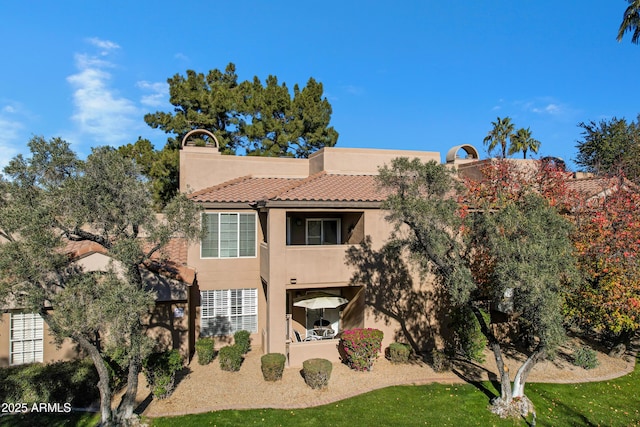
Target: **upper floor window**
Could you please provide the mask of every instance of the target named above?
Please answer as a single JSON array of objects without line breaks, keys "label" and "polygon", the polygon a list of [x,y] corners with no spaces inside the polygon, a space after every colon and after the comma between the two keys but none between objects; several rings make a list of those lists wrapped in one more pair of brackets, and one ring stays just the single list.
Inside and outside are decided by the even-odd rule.
[{"label": "upper floor window", "polygon": [[234,213],[219,212],[215,213],[203,213],[203,225],[206,229],[206,233],[201,243],[201,258],[221,258],[256,257],[256,215],[253,213]]},{"label": "upper floor window", "polygon": [[306,245],[330,245],[341,244],[341,222],[339,218],[317,219],[308,218],[306,221]]}]

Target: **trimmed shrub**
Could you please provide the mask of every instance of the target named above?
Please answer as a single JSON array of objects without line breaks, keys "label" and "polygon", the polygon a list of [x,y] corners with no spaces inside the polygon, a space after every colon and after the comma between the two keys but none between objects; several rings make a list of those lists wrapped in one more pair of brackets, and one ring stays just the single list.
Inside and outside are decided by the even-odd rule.
[{"label": "trimmed shrub", "polygon": [[[454,331],[454,335],[457,348],[463,356],[473,361],[480,363],[484,363],[486,359],[484,351],[488,344],[488,340],[482,332],[478,321],[475,315],[470,309],[465,307],[455,311],[452,317],[452,324]],[[489,314],[483,310],[481,311],[486,323],[489,324],[490,322]]]},{"label": "trimmed shrub", "polygon": [[206,365],[210,363],[213,359],[215,354],[214,347],[214,341],[209,338],[201,338],[196,341],[195,347],[199,365]]},{"label": "trimmed shrub", "polygon": [[392,363],[397,364],[402,364],[407,363],[411,352],[411,347],[407,344],[394,342],[389,345],[388,349],[389,359]]},{"label": "trimmed shrub", "polygon": [[346,364],[352,368],[359,371],[372,370],[373,364],[378,357],[381,350],[381,345],[383,337],[383,332],[376,329],[366,328],[368,329],[358,329],[346,330],[342,333],[340,342],[345,358]]},{"label": "trimmed shrub", "polygon": [[234,341],[235,345],[239,347],[242,353],[243,354],[247,354],[250,349],[250,332],[245,330],[239,330],[234,335]]},{"label": "trimmed shrub", "polygon": [[310,359],[303,362],[303,374],[305,383],[314,389],[322,389],[327,387],[331,374],[332,368],[332,364],[329,360],[318,358]]},{"label": "trimmed shrub", "polygon": [[261,356],[261,368],[263,376],[266,381],[276,381],[282,379],[282,377],[286,360],[286,355],[279,353],[269,353]]},{"label": "trimmed shrub", "polygon": [[434,371],[439,373],[449,371],[452,366],[450,358],[443,352],[436,349],[432,349],[431,355],[432,367]]},{"label": "trimmed shrub", "polygon": [[154,398],[163,399],[171,395],[175,386],[175,379],[176,373],[180,371],[183,367],[183,360],[177,348],[170,351],[154,353],[147,357],[143,363],[143,370]]},{"label": "trimmed shrub", "polygon": [[588,370],[596,368],[599,364],[596,352],[592,349],[586,346],[583,346],[575,351],[573,355],[573,364]]},{"label": "trimmed shrub", "polygon": [[239,370],[243,360],[243,355],[242,350],[239,346],[235,345],[227,346],[221,348],[218,355],[218,359],[220,364],[220,369],[227,371],[234,372]]},{"label": "trimmed shrub", "polygon": [[38,363],[0,368],[0,402],[9,403],[26,403],[30,405],[34,403],[70,403],[75,407],[87,407],[99,400],[99,392],[96,385],[100,379],[90,358],[81,360],[58,362],[47,364]]}]

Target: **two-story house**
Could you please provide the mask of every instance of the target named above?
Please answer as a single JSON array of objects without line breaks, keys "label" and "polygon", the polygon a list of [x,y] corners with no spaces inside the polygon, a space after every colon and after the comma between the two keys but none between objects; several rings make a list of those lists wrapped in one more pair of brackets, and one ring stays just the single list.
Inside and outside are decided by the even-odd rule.
[{"label": "two-story house", "polygon": [[[246,329],[252,333],[252,346],[266,352],[286,353],[290,366],[298,366],[306,359],[316,356],[338,361],[337,339],[317,339],[317,330],[326,331],[321,338],[331,338],[342,330],[359,327],[379,328],[385,332],[385,346],[391,342],[399,327],[398,322],[365,304],[365,285],[351,284],[353,270],[345,261],[347,248],[361,244],[368,236],[375,248],[380,248],[388,239],[392,230],[381,207],[386,195],[376,184],[377,169],[397,157],[419,158],[423,161],[440,161],[440,153],[399,150],[325,148],[311,155],[308,159],[228,156],[219,153],[214,141],[210,146],[198,147],[184,144],[180,154],[180,191],[190,192],[190,198],[205,208],[202,219],[208,233],[200,244],[190,245],[186,263],[197,271],[196,308],[196,336],[221,336],[224,343],[237,330]],[[455,147],[447,156],[450,163],[478,160],[477,151],[471,146]],[[312,309],[299,302],[321,295],[335,302],[323,308]],[[465,160],[455,158],[460,149],[471,159]]]}]

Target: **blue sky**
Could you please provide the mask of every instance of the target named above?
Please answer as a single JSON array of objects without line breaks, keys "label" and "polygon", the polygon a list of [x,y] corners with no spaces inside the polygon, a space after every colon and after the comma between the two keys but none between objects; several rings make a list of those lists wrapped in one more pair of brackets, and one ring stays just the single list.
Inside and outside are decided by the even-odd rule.
[{"label": "blue sky", "polygon": [[333,108],[332,124],[340,134],[337,146],[394,148],[445,152],[454,145],[471,144],[485,154],[482,142],[496,117],[510,116],[517,127],[530,127],[534,137],[542,142],[540,155],[555,155],[569,161],[576,156],[575,142],[580,139],[579,122],[617,117],[635,121],[640,109],[640,46],[631,44],[629,34],[621,44],[614,40],[627,2],[623,0],[500,0],[486,1],[432,0],[391,2],[371,1],[184,1],[45,1],[24,0],[2,2],[0,9],[3,64],[0,69],[0,167],[15,154],[26,151],[26,144],[33,135],[66,138],[79,153],[87,154],[93,146],[108,144],[118,146],[145,136],[161,149],[167,135],[144,124],[143,115],[150,112],[169,110],[167,78],[190,69],[203,73],[235,62],[240,81],[272,74],[291,88],[297,83],[303,86],[311,76],[320,81]]}]

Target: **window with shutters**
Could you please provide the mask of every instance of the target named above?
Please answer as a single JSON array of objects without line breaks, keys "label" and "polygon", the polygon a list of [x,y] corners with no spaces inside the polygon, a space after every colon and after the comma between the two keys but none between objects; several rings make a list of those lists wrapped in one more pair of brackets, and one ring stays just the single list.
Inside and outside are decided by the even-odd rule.
[{"label": "window with shutters", "polygon": [[231,335],[240,330],[246,330],[252,333],[256,333],[258,329],[257,320],[257,289],[234,289],[201,291],[201,336]]}]

